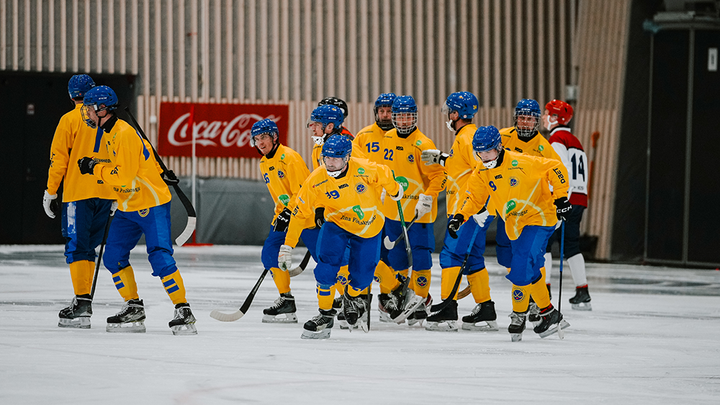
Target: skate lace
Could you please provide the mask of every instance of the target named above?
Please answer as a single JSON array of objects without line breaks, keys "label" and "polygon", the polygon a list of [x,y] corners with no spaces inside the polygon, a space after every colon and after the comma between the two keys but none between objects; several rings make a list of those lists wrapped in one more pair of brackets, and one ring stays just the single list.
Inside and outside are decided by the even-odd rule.
[{"label": "skate lace", "polygon": [[273,309],[277,309],[281,307],[283,307],[282,306],[286,300],[286,298],[282,296],[281,296],[274,301],[274,305],[270,308]]},{"label": "skate lace", "polygon": [[525,315],[523,314],[518,314],[514,312],[509,315],[509,316],[511,319],[511,324],[515,324],[518,325],[522,324],[525,319]]},{"label": "skate lace", "polygon": [[[477,304],[475,308],[471,311],[471,315],[473,315],[473,316],[478,314],[482,308],[482,304]],[[512,315],[511,316],[512,318]]]}]

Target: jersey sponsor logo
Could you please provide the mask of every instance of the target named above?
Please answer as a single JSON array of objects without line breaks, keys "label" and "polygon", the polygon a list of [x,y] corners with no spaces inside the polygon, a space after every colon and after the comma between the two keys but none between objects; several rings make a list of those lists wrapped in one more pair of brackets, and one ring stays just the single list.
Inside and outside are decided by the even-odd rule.
[{"label": "jersey sponsor logo", "polygon": [[360,220],[362,220],[363,219],[365,215],[363,210],[362,209],[359,205],[355,205],[357,206],[352,207],[352,209],[357,215]]},{"label": "jersey sponsor logo", "polygon": [[278,196],[278,200],[284,205],[286,206],[288,205],[290,201],[290,197],[286,194],[281,194],[283,195]]},{"label": "jersey sponsor logo", "polygon": [[282,154],[280,157],[280,159],[281,161],[285,159],[285,154]]},{"label": "jersey sponsor logo", "polygon": [[421,140],[417,140],[415,144],[416,146],[420,146],[422,143],[422,141]]},{"label": "jersey sponsor logo", "polygon": [[357,193],[360,194],[364,193],[366,190],[367,189],[365,185],[361,183],[359,184],[357,184],[355,188]]},{"label": "jersey sponsor logo", "polygon": [[414,163],[415,159],[414,160],[414,156],[413,154],[409,154],[407,158],[407,159],[409,163]]},{"label": "jersey sponsor logo", "polygon": [[513,167],[517,167],[519,163],[517,160],[513,160],[511,163],[511,164]]},{"label": "jersey sponsor logo", "polygon": [[559,168],[554,168],[553,170],[558,177],[561,183],[563,184],[567,181],[566,180],[564,176]]},{"label": "jersey sponsor logo", "polygon": [[540,152],[544,151],[544,147],[543,145],[539,145],[538,147],[538,151]]},{"label": "jersey sponsor logo", "polygon": [[418,286],[423,287],[427,286],[428,282],[428,280],[426,277],[422,276],[418,277],[417,278],[415,281]]},{"label": "jersey sponsor logo", "polygon": [[346,183],[344,183],[340,185],[339,184],[338,188],[341,189],[349,187],[350,186]]},{"label": "jersey sponsor logo", "polygon": [[143,217],[147,217],[149,213],[149,209],[143,209],[138,211],[139,216],[145,218]]},{"label": "jersey sponsor logo", "polygon": [[523,150],[517,147],[515,147],[515,151],[520,152],[518,153],[523,153]]},{"label": "jersey sponsor logo", "polygon": [[378,217],[377,215],[373,215],[370,219],[366,220],[362,220],[362,218],[359,219],[355,217],[345,216],[347,215],[342,215],[340,219],[340,220],[345,221],[351,222],[357,225],[362,226],[368,226],[374,223],[374,222]]},{"label": "jersey sponsor logo", "polygon": [[525,296],[522,290],[518,289],[514,289],[512,293],[513,299],[516,301],[522,301],[525,297]]},{"label": "jersey sponsor logo", "polygon": [[522,217],[528,213],[528,211],[527,209],[522,211],[516,212],[512,212],[507,214],[506,218],[507,220],[507,217],[515,216],[518,217]]},{"label": "jersey sponsor logo", "polygon": [[357,169],[357,173],[362,175],[365,174],[365,169],[361,167],[360,167]]},{"label": "jersey sponsor logo", "polygon": [[275,170],[275,167],[274,166],[270,166],[268,170],[271,171]]},{"label": "jersey sponsor logo", "polygon": [[396,148],[396,150],[400,151],[404,150],[403,146],[399,145],[397,145]]},{"label": "jersey sponsor logo", "polygon": [[326,179],[318,183],[313,185],[312,187],[314,188],[319,186],[329,181],[327,180],[329,179]]},{"label": "jersey sponsor logo", "polygon": [[518,185],[519,183],[518,179],[515,177],[510,177],[509,182],[510,187],[514,187]]},{"label": "jersey sponsor logo", "polygon": [[128,194],[131,193],[135,193],[140,192],[140,187],[130,188],[123,188],[122,186],[120,187],[113,187],[113,190],[118,193]]},{"label": "jersey sponsor logo", "polygon": [[516,208],[516,204],[515,200],[511,200],[506,203],[506,207],[505,211],[506,215]]},{"label": "jersey sponsor logo", "polygon": [[285,173],[283,171],[279,170],[278,171],[278,176],[281,180],[282,179],[285,177]]},{"label": "jersey sponsor logo", "polygon": [[403,189],[403,190],[407,191],[409,187],[409,182],[404,176],[400,176],[395,179],[398,183],[402,185]]},{"label": "jersey sponsor logo", "polygon": [[117,175],[118,171],[117,165],[116,167],[111,170],[110,175]]},{"label": "jersey sponsor logo", "polygon": [[503,178],[502,174],[499,174],[495,176],[495,180],[498,180]]}]

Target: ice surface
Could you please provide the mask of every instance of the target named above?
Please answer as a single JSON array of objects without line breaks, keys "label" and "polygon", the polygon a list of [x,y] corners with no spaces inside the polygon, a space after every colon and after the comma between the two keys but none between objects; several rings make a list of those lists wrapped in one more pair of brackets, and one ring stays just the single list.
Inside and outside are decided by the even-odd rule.
[{"label": "ice surface", "polygon": [[[278,295],[270,276],[266,279],[246,316],[233,323],[221,323],[208,316],[213,308],[228,312],[238,309],[261,273],[260,247],[225,246],[177,248],[175,256],[182,273],[200,333],[196,336],[173,336],[167,324],[174,309],[159,280],[153,277],[142,245],[130,256],[147,313],[146,334],[106,334],[105,318],[116,313],[123,303],[106,270],[101,268],[90,331],[57,328],[57,313],[72,299],[72,288],[61,246],[0,246],[0,404],[243,404],[252,403],[325,404],[329,403],[396,404],[552,403],[557,404],[602,403],[704,404],[717,403],[720,392],[720,271],[592,263],[587,264],[593,312],[572,311],[567,300],[574,294],[569,269],[565,266],[562,311],[571,325],[562,341],[555,335],[540,340],[529,327],[520,343],[511,343],[507,329],[511,309],[510,286],[494,257],[487,258],[493,297],[498,313],[499,332],[429,332],[416,326],[381,324],[374,308],[370,334],[334,328],[329,341],[300,340],[302,324],[318,311],[311,263],[304,273],[292,279],[291,285],[297,301],[299,324],[261,324],[262,309],[271,305]],[[431,293],[439,302],[440,270],[435,256]],[[470,296],[459,302],[459,316],[469,314],[475,304]],[[557,307],[557,259],[554,266],[553,302]],[[297,248],[293,259],[299,264],[303,251]]]}]

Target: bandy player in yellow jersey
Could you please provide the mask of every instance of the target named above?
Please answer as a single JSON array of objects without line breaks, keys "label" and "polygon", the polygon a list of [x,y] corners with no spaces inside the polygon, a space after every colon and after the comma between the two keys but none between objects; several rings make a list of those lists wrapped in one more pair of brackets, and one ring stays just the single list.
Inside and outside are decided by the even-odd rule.
[{"label": "bandy player in yellow jersey", "polygon": [[319,314],[305,323],[302,339],[328,339],[336,311],[332,308],[334,296],[331,288],[336,280],[336,275],[349,248],[349,269],[350,279],[343,297],[343,311],[347,323],[352,327],[357,324],[367,332],[368,309],[365,300],[359,294],[370,285],[380,255],[381,231],[384,224],[384,217],[379,206],[379,187],[383,187],[392,198],[399,200],[404,192],[402,186],[394,180],[389,168],[371,162],[366,159],[351,157],[352,143],[346,136],[333,135],[323,144],[323,155],[324,165],[314,170],[303,184],[297,197],[297,205],[293,211],[293,218],[290,222],[284,245],[280,249],[278,261],[282,269],[290,269],[292,259],[292,250],[296,243],[306,220],[315,217],[315,207],[324,207],[324,219],[317,242],[317,254],[319,261],[314,271],[317,287]]},{"label": "bandy player in yellow jersey", "polygon": [[[459,238],[453,238],[446,232],[443,249],[440,254],[440,264],[442,268],[441,289],[441,298],[445,300],[450,299],[449,304],[439,311],[430,315],[425,326],[426,330],[441,331],[458,331],[457,295],[449,297],[461,270],[465,274],[476,305],[471,314],[463,317],[462,329],[478,331],[498,331],[494,303],[491,299],[488,272],[485,266],[484,257],[486,242],[486,232],[495,216],[473,216],[478,220],[468,221],[458,230]],[[478,164],[472,145],[473,137],[478,127],[471,122],[478,109],[478,100],[471,92],[457,92],[449,95],[442,109],[443,114],[448,118],[447,127],[455,133],[455,138],[449,155],[437,150],[423,150],[422,160],[429,164],[439,164],[445,167],[447,173],[446,198],[448,221],[452,219],[451,213],[456,212],[464,198],[463,191],[472,172]],[[466,267],[461,269],[462,263],[466,263]]]},{"label": "bandy player in yellow jersey", "polygon": [[79,171],[112,186],[118,203],[118,207],[108,234],[103,264],[111,272],[116,288],[126,302],[119,313],[107,319],[107,332],[145,332],[145,314],[143,301],[139,298],[133,270],[129,262],[130,251],[136,246],[141,236],[145,235],[146,247],[154,276],[159,277],[167,293],[175,306],[174,317],[168,324],[174,334],[196,334],[195,319],[186,298],[184,283],[172,254],[170,207],[171,193],[163,179],[151,145],[146,141],[126,122],[118,118],[114,112],[118,105],[118,99],[114,91],[106,86],[97,86],[86,93],[81,113],[88,126],[105,131],[110,163],[100,163],[88,156],[78,159]]},{"label": "bandy player in yellow jersey", "polygon": [[465,219],[481,210],[489,197],[493,200],[504,222],[505,230],[511,241],[509,273],[506,277],[513,283],[513,312],[508,330],[513,341],[519,341],[525,328],[525,321],[531,295],[539,307],[541,320],[533,330],[543,338],[557,331],[559,326],[568,327],[567,322],[561,322],[563,317],[551,304],[541,269],[544,265],[545,248],[559,218],[565,220],[571,207],[567,199],[568,183],[567,171],[559,160],[531,156],[503,149],[500,133],[492,126],[478,128],[473,138],[473,148],[482,162],[473,172],[467,182],[464,200],[459,210],[448,223],[448,231],[452,237],[457,237],[457,233]]},{"label": "bandy player in yellow jersey", "polygon": [[98,161],[109,162],[102,130],[96,131],[88,127],[83,120],[80,112],[84,96],[95,84],[88,74],[73,75],[68,82],[68,92],[75,105],[74,109],[62,116],[53,137],[48,175],[47,188],[44,193],[43,204],[46,214],[51,218],[55,219],[57,208],[57,192],[60,185],[64,180],[61,217],[62,234],[65,239],[65,256],[70,268],[71,279],[75,295],[70,305],[60,311],[58,327],[90,328],[90,318],[92,314],[92,285],[95,267],[95,248],[101,244],[115,194],[109,186],[96,179],[82,176],[75,162],[82,156],[93,154]]},{"label": "bandy player in yellow jersey", "polygon": [[[260,170],[264,181],[275,203],[275,213],[272,226],[263,246],[261,257],[264,268],[270,270],[280,296],[271,307],[264,309],[262,323],[297,323],[295,299],[291,292],[289,272],[280,270],[277,259],[280,247],[284,242],[296,196],[302,184],[310,173],[302,158],[297,152],[286,146],[279,143],[279,129],[272,119],[263,119],[253,124],[251,131],[251,142],[263,156],[260,161]],[[314,222],[311,218],[306,224],[301,237],[316,262],[315,247],[319,231],[315,226]]]},{"label": "bandy player in yellow jersey", "polygon": [[[432,299],[429,293],[431,279],[432,255],[435,245],[433,225],[437,215],[437,195],[445,188],[446,172],[441,165],[424,165],[421,160],[421,155],[424,150],[436,148],[435,144],[417,128],[418,110],[413,96],[403,95],[396,98],[392,106],[392,119],[395,127],[386,133],[382,145],[384,164],[390,168],[405,190],[401,202],[404,218],[415,218],[415,224],[407,230],[412,253],[412,274],[408,275],[412,289],[417,296],[423,298],[419,305],[410,296],[400,300],[396,286],[390,298],[397,299],[397,308],[389,313],[394,322],[403,322],[406,315],[410,325],[424,321]],[[392,240],[396,240],[402,233],[401,219],[397,209],[392,213],[392,208],[398,204],[385,198],[383,212],[388,214],[385,226],[385,233]],[[388,254],[390,265],[395,271],[404,272],[409,268],[408,259],[404,244],[395,246]],[[415,310],[408,314],[412,310],[408,305],[417,306]],[[394,280],[395,284],[399,284],[399,280]]]}]

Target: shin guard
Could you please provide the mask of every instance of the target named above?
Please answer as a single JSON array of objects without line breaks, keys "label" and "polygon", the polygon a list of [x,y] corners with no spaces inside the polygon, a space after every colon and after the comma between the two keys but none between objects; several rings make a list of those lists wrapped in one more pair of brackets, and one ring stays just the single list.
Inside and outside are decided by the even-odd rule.
[{"label": "shin guard", "polygon": [[113,281],[119,293],[126,302],[132,299],[139,299],[136,281],[135,282],[134,272],[131,266],[127,266],[112,275]]},{"label": "shin guard", "polygon": [[90,294],[94,272],[94,262],[81,260],[69,264],[72,283],[73,285],[74,292],[76,296]]},{"label": "shin guard", "polygon": [[413,284],[412,282],[413,290],[419,297],[427,297],[429,292],[431,279],[431,272],[428,268],[428,270],[419,270],[413,271],[412,278]]},{"label": "shin guard", "polygon": [[164,287],[168,295],[172,301],[176,305],[182,303],[187,303],[186,296],[186,291],[184,285],[183,280],[180,274],[179,270],[177,270],[171,274],[161,278]]},{"label": "shin guard", "polygon": [[283,271],[278,268],[271,268],[270,271],[272,275],[275,284],[280,294],[289,293],[291,289],[290,288],[290,275],[288,271]]},{"label": "shin guard", "polygon": [[[441,299],[446,300],[449,296],[452,291],[455,282],[461,270],[459,266],[442,268],[441,279]],[[457,301],[457,291],[452,299]]]},{"label": "shin guard", "polygon": [[544,276],[537,281],[530,285],[525,287],[527,291],[528,291],[539,308],[542,309],[547,307],[551,304],[549,292],[545,283]]},{"label": "shin guard", "polygon": [[529,286],[522,286],[512,285],[512,305],[514,313],[525,313],[528,311],[529,301]]},{"label": "shin guard", "polygon": [[394,271],[382,261],[380,261],[377,266],[375,272],[375,278],[380,285],[380,292],[384,294],[388,294],[395,289],[399,285],[399,281],[395,275]]},{"label": "shin guard", "polygon": [[318,305],[320,310],[331,311],[332,309],[334,297],[334,293],[336,289],[336,285],[326,285],[316,284],[316,290],[318,301]]},{"label": "shin guard", "polygon": [[476,303],[480,303],[485,302],[491,300],[489,281],[489,275],[487,270],[488,269],[484,268],[477,272],[471,274],[467,276],[467,280],[470,286],[470,290]]}]

